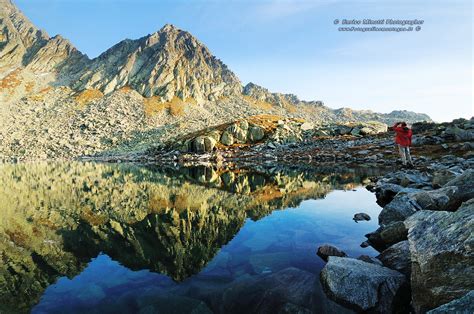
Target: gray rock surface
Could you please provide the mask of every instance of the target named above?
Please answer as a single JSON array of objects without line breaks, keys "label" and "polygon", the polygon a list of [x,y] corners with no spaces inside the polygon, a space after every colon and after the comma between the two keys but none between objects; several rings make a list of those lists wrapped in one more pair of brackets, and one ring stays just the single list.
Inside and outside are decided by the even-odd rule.
[{"label": "gray rock surface", "polygon": [[350,258],[336,257],[330,257],[328,262],[321,272],[320,277],[323,287],[330,298],[357,311],[372,311],[380,313],[391,313],[399,306],[398,302],[406,282],[405,276],[398,272],[385,267]]},{"label": "gray rock surface", "polygon": [[367,255],[362,255],[357,258],[357,259],[365,262],[374,264],[378,265],[383,266],[382,262],[378,259]]},{"label": "gray rock surface", "polygon": [[397,194],[392,201],[383,208],[378,217],[380,225],[386,225],[398,221],[402,221],[414,214],[417,210],[421,209],[412,194]]},{"label": "gray rock surface", "polygon": [[423,210],[410,217],[404,222],[408,229],[408,237],[412,266],[411,284],[413,293],[413,304],[416,312],[422,312],[432,309],[462,296],[474,288],[474,200],[470,200],[462,205],[456,212],[432,211]]},{"label": "gray rock surface", "polygon": [[382,262],[384,266],[398,271],[404,274],[409,278],[411,273],[411,260],[410,255],[409,244],[407,240],[396,243],[385,250],[379,255],[376,258]]},{"label": "gray rock surface", "polygon": [[474,185],[469,186],[467,185],[461,185],[460,187],[456,186],[446,186],[442,188],[431,191],[427,191],[416,193],[414,197],[417,203],[422,209],[429,210],[437,210],[454,211],[460,206],[462,202],[466,201],[474,197]]},{"label": "gray rock surface", "polygon": [[398,221],[382,226],[375,231],[369,233],[365,235],[368,239],[368,243],[376,249],[382,251],[386,249],[390,246],[396,243],[403,241],[407,239],[407,229],[403,221]]},{"label": "gray rock surface", "polygon": [[448,314],[452,313],[461,314],[470,314],[474,313],[474,289],[464,296],[460,298],[454,300],[427,312],[429,314]]},{"label": "gray rock surface", "polygon": [[439,188],[441,187],[456,177],[456,173],[448,169],[442,169],[444,170],[439,170],[433,173],[432,186],[435,188]]}]

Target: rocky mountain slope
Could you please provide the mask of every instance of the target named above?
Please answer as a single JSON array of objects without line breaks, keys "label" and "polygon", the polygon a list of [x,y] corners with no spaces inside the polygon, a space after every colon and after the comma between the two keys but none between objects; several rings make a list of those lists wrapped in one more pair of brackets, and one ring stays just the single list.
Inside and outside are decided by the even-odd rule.
[{"label": "rocky mountain slope", "polygon": [[295,96],[270,92],[266,89],[251,83],[243,87],[235,74],[200,42],[189,33],[167,24],[157,32],[135,40],[127,39],[112,47],[98,57],[92,60],[77,50],[70,42],[58,35],[51,37],[45,32],[36,28],[9,0],[0,0],[0,131],[0,160],[26,160],[50,158],[69,158],[106,151],[140,150],[154,143],[159,142],[213,125],[257,114],[271,114],[307,120],[314,123],[331,122],[368,121],[372,120],[390,123],[402,118],[410,122],[430,119],[426,115],[404,112],[395,112],[384,114],[346,109],[332,110],[319,101],[301,101]]},{"label": "rocky mountain slope", "polygon": [[192,98],[201,103],[208,100],[215,100],[222,96],[226,96],[240,93],[241,85],[237,77],[219,60],[212,55],[208,49],[189,33],[178,29],[172,25],[167,24],[160,31],[136,40],[125,40],[112,47],[91,62],[75,84],[74,88],[81,90],[89,88],[98,89],[106,94],[125,86],[130,86],[145,97],[158,96],[165,101],[170,101],[176,96],[182,99]]}]

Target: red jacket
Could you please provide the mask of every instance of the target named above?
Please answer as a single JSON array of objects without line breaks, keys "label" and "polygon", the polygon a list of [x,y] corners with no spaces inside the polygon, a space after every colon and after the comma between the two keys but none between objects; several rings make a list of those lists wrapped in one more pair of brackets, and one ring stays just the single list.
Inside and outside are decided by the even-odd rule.
[{"label": "red jacket", "polygon": [[412,138],[412,130],[408,128],[401,127],[397,127],[397,125],[395,125],[391,128],[396,132],[395,142],[400,145],[406,147],[411,146]]}]

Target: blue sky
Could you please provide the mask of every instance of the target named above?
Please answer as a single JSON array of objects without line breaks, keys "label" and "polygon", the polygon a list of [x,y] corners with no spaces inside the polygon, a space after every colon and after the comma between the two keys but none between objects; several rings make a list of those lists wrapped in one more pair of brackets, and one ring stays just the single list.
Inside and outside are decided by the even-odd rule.
[{"label": "blue sky", "polygon": [[[283,0],[261,1],[189,1],[117,0],[13,0],[36,26],[47,31],[51,36],[59,34],[69,39],[77,48],[91,57],[95,57],[114,44],[125,38],[135,39],[158,30],[166,23],[170,23],[193,34],[236,73],[244,84],[251,81],[275,91],[295,94],[306,100],[322,100],[331,108],[347,107],[385,112],[397,109],[404,109],[427,113],[438,121],[446,121],[462,116],[467,118],[473,116],[473,33],[473,10],[471,1],[439,1],[435,0],[377,1],[291,1]],[[419,32],[339,32],[333,22],[336,19],[421,19],[425,22]]]}]

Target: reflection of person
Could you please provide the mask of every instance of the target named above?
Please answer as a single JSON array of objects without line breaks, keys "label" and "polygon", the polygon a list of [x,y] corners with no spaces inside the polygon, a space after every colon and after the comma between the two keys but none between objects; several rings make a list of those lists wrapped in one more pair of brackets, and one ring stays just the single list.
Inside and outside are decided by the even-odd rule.
[{"label": "reflection of person", "polygon": [[408,128],[406,122],[396,122],[392,128],[396,133],[395,141],[398,146],[400,155],[401,156],[403,165],[407,166],[407,160],[411,167],[413,167],[412,159],[410,153],[410,149],[412,138],[412,129]]}]

